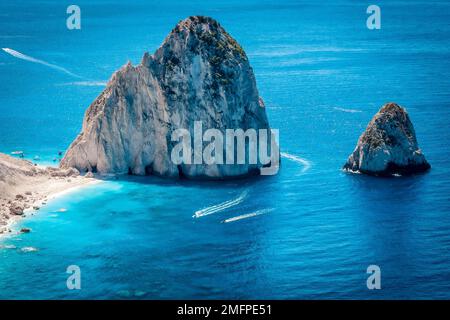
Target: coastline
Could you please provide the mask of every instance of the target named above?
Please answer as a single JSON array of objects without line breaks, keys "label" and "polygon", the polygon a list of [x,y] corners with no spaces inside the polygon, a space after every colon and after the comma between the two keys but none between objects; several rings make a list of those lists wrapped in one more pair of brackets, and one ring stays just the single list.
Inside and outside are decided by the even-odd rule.
[{"label": "coastline", "polygon": [[21,233],[15,227],[18,223],[26,219],[39,213],[39,211],[53,200],[62,196],[78,191],[83,188],[86,187],[101,183],[101,180],[93,178],[86,178],[81,176],[72,181],[61,184],[61,181],[57,181],[56,187],[54,183],[56,181],[49,180],[48,183],[52,185],[47,193],[43,194],[42,199],[38,199],[31,203],[30,206],[23,211],[23,215],[12,215],[6,220],[6,224],[0,227],[5,231],[0,232],[0,241],[7,237]]},{"label": "coastline", "polygon": [[13,226],[22,219],[34,214],[49,201],[65,194],[75,191],[80,188],[94,183],[98,183],[102,180],[95,179],[92,174],[81,176],[77,170],[72,168],[67,169],[63,169],[55,167],[45,167],[39,166],[27,160],[19,159],[0,153],[0,237],[4,235],[13,234]]}]

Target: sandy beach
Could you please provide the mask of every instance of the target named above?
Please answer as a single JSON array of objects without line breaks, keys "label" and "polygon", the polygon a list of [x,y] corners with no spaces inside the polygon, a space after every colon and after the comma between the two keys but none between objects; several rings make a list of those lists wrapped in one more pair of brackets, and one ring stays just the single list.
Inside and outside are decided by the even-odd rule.
[{"label": "sandy beach", "polygon": [[76,169],[62,169],[51,167],[43,167],[36,165],[29,161],[15,158],[0,153],[0,236],[12,233],[12,227],[15,222],[37,212],[41,207],[46,205],[48,201],[57,197],[76,190],[79,188],[99,182],[91,173],[82,177]]}]

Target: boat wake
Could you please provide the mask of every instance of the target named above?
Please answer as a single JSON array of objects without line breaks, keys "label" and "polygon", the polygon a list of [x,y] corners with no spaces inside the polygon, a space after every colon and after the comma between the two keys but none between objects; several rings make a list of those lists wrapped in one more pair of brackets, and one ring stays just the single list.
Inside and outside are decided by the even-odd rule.
[{"label": "boat wake", "polygon": [[54,64],[49,63],[45,61],[34,58],[35,57],[28,56],[15,50],[8,48],[2,48],[2,50],[16,58],[43,65],[59,71],[67,74],[73,77],[79,78],[83,78],[82,77],[78,75],[73,73],[65,68]]},{"label": "boat wake", "polygon": [[302,158],[298,156],[283,152],[280,152],[281,157],[293,161],[302,165],[303,167],[302,171],[301,172],[303,173],[310,169],[312,165],[312,164],[309,160]]},{"label": "boat wake", "polygon": [[24,252],[33,252],[38,251],[38,249],[34,247],[25,247],[21,248],[21,251]]},{"label": "boat wake", "polygon": [[224,210],[237,205],[243,202],[247,196],[248,194],[248,190],[245,190],[238,198],[231,200],[226,201],[222,203],[212,206],[196,211],[194,215],[193,214],[193,218],[198,218],[216,213]]},{"label": "boat wake", "polygon": [[107,81],[75,81],[77,82],[73,82],[63,83],[59,85],[66,86],[85,86],[90,87],[97,86],[104,87],[107,85]]},{"label": "boat wake", "polygon": [[333,109],[344,112],[349,113],[359,113],[363,112],[361,110],[351,109],[342,108],[338,107],[334,107]]},{"label": "boat wake", "polygon": [[274,208],[269,208],[271,209],[264,209],[260,210],[250,213],[241,215],[223,220],[222,223],[228,223],[245,219],[252,217],[253,217],[267,213],[268,213],[274,210]]}]

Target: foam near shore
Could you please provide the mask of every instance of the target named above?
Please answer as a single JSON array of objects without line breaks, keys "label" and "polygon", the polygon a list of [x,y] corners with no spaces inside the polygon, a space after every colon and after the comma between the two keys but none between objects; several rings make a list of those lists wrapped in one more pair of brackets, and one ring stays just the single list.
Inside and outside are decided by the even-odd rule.
[{"label": "foam near shore", "polygon": [[45,168],[37,166],[29,161],[15,158],[0,153],[0,235],[3,235],[12,233],[12,225],[19,220],[37,211],[49,201],[55,198],[76,190],[80,188],[95,183],[100,181],[90,177],[82,177],[76,169],[62,169],[49,167]]}]

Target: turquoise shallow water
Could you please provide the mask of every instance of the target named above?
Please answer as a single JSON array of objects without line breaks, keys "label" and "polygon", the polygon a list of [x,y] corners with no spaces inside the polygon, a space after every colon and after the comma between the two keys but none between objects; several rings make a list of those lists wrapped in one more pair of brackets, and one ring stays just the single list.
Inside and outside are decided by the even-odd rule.
[{"label": "turquoise shallow water", "polygon": [[[243,45],[254,69],[261,95],[265,100],[271,127],[279,128],[282,151],[309,161],[312,165],[307,171],[301,163],[285,158],[278,176],[222,183],[206,182],[169,181],[156,178],[126,178],[106,182],[71,193],[52,201],[37,214],[18,225],[32,228],[32,233],[1,239],[0,260],[0,298],[61,298],[68,299],[91,298],[357,298],[368,299],[391,298],[450,298],[450,169],[448,161],[450,154],[448,121],[450,114],[450,4],[446,2],[398,1],[378,1],[382,11],[382,30],[370,31],[365,26],[366,6],[357,1],[333,1],[326,5],[304,1],[221,1],[160,4],[156,2],[96,2],[78,1],[82,11],[82,31],[68,31],[65,26],[65,4],[4,1],[0,4],[0,45],[65,68],[82,77],[77,78],[44,65],[18,59],[0,51],[0,152],[23,150],[29,158],[40,155],[40,163],[52,163],[59,150],[65,150],[79,131],[84,111],[104,87],[97,82],[107,81],[111,74],[128,60],[138,63],[145,51],[154,51],[177,22],[193,13],[213,16]],[[344,174],[340,169],[369,120],[383,103],[393,100],[407,108],[415,126],[420,145],[433,168],[428,174],[406,178],[383,179]],[[82,273],[82,291],[69,291],[66,287],[66,267],[74,264],[80,266]],[[366,268],[371,264],[380,265],[382,273],[382,290],[371,291],[366,288]],[[194,212],[235,199],[236,205],[198,219],[192,217]],[[269,209],[265,214],[228,223],[222,223],[225,219]],[[23,247],[36,247],[37,252],[22,252]]]}]

